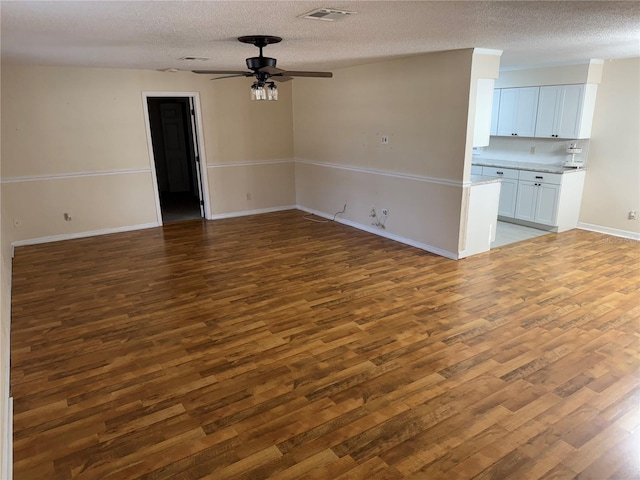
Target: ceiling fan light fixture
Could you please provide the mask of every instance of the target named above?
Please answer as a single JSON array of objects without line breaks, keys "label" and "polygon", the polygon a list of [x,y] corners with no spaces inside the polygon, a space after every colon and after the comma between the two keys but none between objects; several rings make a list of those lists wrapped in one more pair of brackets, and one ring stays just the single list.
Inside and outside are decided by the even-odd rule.
[{"label": "ceiling fan light fixture", "polygon": [[264,87],[264,83],[263,83],[256,81],[251,86],[251,100],[266,100],[267,97],[265,88]]},{"label": "ceiling fan light fixture", "polygon": [[278,91],[276,85],[272,82],[268,84],[267,91],[267,100],[276,101],[278,100]]},{"label": "ceiling fan light fixture", "polygon": [[272,82],[267,83],[260,81],[255,81],[251,86],[250,92],[251,94],[251,100],[260,101],[260,100],[277,101],[278,99],[278,93],[277,86]]}]

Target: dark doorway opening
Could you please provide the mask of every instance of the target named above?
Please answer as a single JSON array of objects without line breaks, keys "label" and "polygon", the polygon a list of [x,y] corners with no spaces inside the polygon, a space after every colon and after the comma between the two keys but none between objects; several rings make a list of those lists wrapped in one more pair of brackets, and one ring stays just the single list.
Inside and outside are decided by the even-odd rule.
[{"label": "dark doorway opening", "polygon": [[204,206],[196,138],[195,117],[193,107],[193,100],[189,97],[155,97],[147,99],[150,128],[162,218],[163,224],[204,218]]}]

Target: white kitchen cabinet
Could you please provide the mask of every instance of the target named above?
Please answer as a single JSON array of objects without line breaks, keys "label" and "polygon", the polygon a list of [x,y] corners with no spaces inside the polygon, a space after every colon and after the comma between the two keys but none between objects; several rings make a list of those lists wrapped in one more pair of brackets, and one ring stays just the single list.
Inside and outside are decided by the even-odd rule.
[{"label": "white kitchen cabinet", "polygon": [[540,87],[535,133],[535,137],[546,138],[565,138],[570,139],[589,138],[590,136],[597,85],[591,84],[569,85],[547,86]]},{"label": "white kitchen cabinet", "polygon": [[502,179],[501,184],[498,211],[498,216],[513,218],[515,215],[516,199],[518,184],[519,172],[515,169],[510,169],[490,167],[483,167],[482,175],[498,178]]},{"label": "white kitchen cabinet", "polygon": [[556,226],[556,221],[559,202],[562,179],[562,174],[551,174],[525,171],[521,171],[518,184],[515,214],[515,218],[531,222],[552,226]]},{"label": "white kitchen cabinet", "polygon": [[519,181],[515,214],[515,218],[523,220],[553,226],[556,222],[556,215],[560,190],[560,186],[556,185],[527,181]]},{"label": "white kitchen cabinet", "polygon": [[524,87],[522,88],[509,88],[501,89],[498,112],[497,135],[502,136],[514,136],[533,137],[535,133],[538,99],[540,87]]},{"label": "white kitchen cabinet", "polygon": [[498,215],[511,218],[515,216],[516,199],[518,186],[518,181],[516,180],[504,178],[501,183],[501,190]]},{"label": "white kitchen cabinet", "polygon": [[494,93],[494,79],[478,79],[477,86],[475,121],[473,143],[473,147],[488,146],[490,139],[490,133],[492,122],[492,109]]},{"label": "white kitchen cabinet", "polygon": [[553,231],[561,232],[576,228],[578,222],[585,177],[585,170],[579,170],[562,173],[551,173],[518,169],[482,166],[482,176],[501,178],[501,182],[498,215],[503,220]]},{"label": "white kitchen cabinet", "polygon": [[498,121],[500,100],[501,96],[501,89],[494,89],[493,99],[492,106],[491,123],[490,130],[490,135],[496,136],[497,134]]}]

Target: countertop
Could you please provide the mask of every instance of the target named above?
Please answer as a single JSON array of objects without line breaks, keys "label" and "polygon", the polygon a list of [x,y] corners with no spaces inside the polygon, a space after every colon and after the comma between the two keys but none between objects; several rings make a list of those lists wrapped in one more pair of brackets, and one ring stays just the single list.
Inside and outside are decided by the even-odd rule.
[{"label": "countertop", "polygon": [[570,173],[583,170],[583,168],[576,168],[564,167],[560,165],[541,164],[526,162],[521,162],[477,157],[473,157],[471,165],[519,169],[520,170],[534,171],[546,173],[554,173],[559,174]]},{"label": "countertop", "polygon": [[494,177],[479,175],[471,175],[470,177],[471,185],[479,185],[493,183],[497,182],[501,182],[502,179],[498,177]]}]

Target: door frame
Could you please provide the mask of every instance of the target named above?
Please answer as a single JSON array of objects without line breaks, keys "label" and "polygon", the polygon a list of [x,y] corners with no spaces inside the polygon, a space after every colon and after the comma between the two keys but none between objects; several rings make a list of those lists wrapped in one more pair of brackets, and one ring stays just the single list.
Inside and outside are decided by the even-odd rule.
[{"label": "door frame", "polygon": [[155,161],[151,133],[148,103],[148,98],[167,97],[174,97],[191,98],[193,102],[196,125],[195,137],[196,149],[199,153],[199,167],[204,207],[204,211],[205,219],[211,220],[210,198],[209,194],[206,155],[204,146],[200,98],[198,92],[167,92],[143,91],[142,96],[145,126],[147,138],[150,166],[152,176],[155,199],[157,219],[158,225],[163,225],[159,191]]}]

